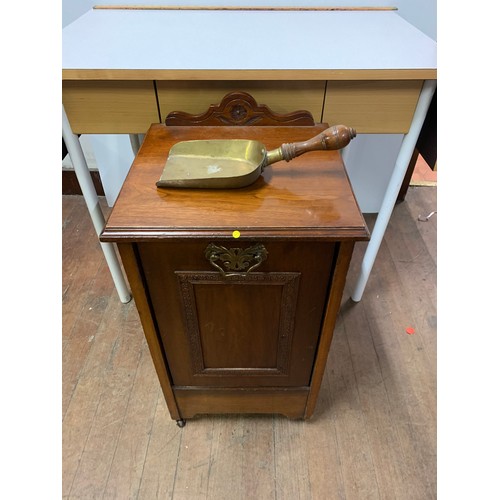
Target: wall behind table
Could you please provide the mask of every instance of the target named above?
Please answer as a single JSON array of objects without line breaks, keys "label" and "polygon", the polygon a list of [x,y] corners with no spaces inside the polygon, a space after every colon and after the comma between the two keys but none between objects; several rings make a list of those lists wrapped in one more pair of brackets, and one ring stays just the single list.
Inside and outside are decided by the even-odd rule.
[{"label": "wall behind table", "polygon": [[[336,6],[355,7],[398,7],[398,14],[433,39],[437,40],[436,25],[436,0],[344,0],[340,1],[316,0],[312,3],[302,0],[228,0],[224,1],[182,0],[167,1],[149,0],[136,0],[132,1],[120,0],[62,0],[62,21],[63,27],[75,20],[95,5],[156,5],[189,6],[233,6],[318,7]],[[360,135],[345,152],[344,158],[355,193],[362,211],[366,213],[378,212],[388,183],[403,136],[379,135]],[[113,205],[132,162],[133,156],[129,138],[123,135],[91,135],[84,145],[84,152],[94,158],[99,169],[108,205]],[[369,172],[366,171],[366,159],[370,159]]]}]

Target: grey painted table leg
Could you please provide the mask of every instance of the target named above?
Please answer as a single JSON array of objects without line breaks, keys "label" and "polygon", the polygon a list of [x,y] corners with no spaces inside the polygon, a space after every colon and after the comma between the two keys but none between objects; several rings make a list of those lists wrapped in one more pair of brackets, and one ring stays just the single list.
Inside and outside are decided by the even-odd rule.
[{"label": "grey painted table leg", "polygon": [[361,300],[366,285],[396,201],[400,189],[423,124],[428,109],[436,87],[436,81],[432,80],[424,81],[424,83],[409,131],[404,138],[385,194],[382,203],[371,237],[361,264],[360,274],[357,280],[351,299],[356,302]]},{"label": "grey painted table leg", "polygon": [[[96,232],[99,237],[105,225],[105,219],[99,204],[99,200],[92,181],[86,160],[77,135],[73,133],[63,105],[62,110],[62,134],[69,154],[90,215]],[[100,242],[105,257],[121,302],[126,303],[131,300],[131,295],[121,269],[120,263],[113,244]]]}]

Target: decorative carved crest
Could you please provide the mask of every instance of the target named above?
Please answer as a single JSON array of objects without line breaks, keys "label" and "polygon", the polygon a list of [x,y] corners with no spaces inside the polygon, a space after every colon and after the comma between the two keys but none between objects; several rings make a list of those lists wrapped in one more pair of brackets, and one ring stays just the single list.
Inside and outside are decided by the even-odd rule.
[{"label": "decorative carved crest", "polygon": [[173,111],[165,118],[165,124],[171,126],[193,126],[197,125],[208,126],[247,126],[251,125],[268,126],[284,125],[289,126],[313,126],[315,122],[310,112],[301,110],[286,114],[280,114],[274,113],[267,105],[259,105],[251,95],[245,92],[238,91],[227,94],[218,105],[212,104],[204,114],[195,115],[180,111]]}]

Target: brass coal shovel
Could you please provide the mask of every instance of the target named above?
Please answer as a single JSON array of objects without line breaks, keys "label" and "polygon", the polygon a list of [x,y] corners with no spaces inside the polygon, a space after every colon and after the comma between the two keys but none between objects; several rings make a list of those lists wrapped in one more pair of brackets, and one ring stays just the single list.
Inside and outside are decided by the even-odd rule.
[{"label": "brass coal shovel", "polygon": [[336,150],[345,147],[356,135],[356,131],[352,128],[340,124],[329,128],[307,141],[285,144],[278,148],[267,152],[265,146],[258,141],[252,140],[231,139],[227,140],[196,140],[179,142],[171,148],[162,174],[156,185],[161,188],[237,188],[247,186],[255,182],[267,165],[283,160],[288,161],[310,151],[327,150]]}]

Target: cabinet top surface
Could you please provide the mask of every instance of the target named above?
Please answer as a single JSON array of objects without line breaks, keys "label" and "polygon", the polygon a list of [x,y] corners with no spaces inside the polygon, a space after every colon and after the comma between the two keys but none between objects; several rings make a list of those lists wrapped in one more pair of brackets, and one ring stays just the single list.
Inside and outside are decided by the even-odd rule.
[{"label": "cabinet top surface", "polygon": [[206,190],[194,189],[157,188],[156,184],[163,170],[170,148],[179,141],[199,139],[226,139],[235,138],[261,141],[268,151],[288,142],[304,141],[316,135],[326,128],[325,124],[306,127],[260,127],[256,126],[208,127],[170,127],[156,123],[151,127],[126,179],[101,237],[102,241],[132,241],[170,238],[214,237],[233,238],[233,231],[240,231],[241,237],[367,240],[369,232],[355,200],[339,151],[324,151],[307,153],[289,162],[282,161],[268,166],[254,184],[243,188]]},{"label": "cabinet top surface", "polygon": [[62,58],[63,78],[71,79],[100,78],[104,79],[149,77],[153,79],[186,78],[196,73],[197,78],[234,78],[236,73],[248,71],[273,72],[279,80],[281,71],[288,79],[349,78],[350,73],[362,71],[377,72],[382,78],[400,78],[403,71],[417,78],[435,77],[436,63],[436,42],[424,34],[394,12],[294,11],[221,11],[95,10],[91,10],[63,29],[62,42]]}]

